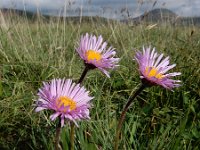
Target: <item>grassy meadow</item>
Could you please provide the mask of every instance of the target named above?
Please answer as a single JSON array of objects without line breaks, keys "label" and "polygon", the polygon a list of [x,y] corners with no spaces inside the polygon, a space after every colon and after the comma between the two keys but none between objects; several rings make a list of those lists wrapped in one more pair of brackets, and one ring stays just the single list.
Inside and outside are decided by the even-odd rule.
[{"label": "grassy meadow", "polygon": [[[91,91],[91,95],[95,97],[93,101],[93,106],[90,112],[92,120],[79,122],[79,127],[75,131],[75,149],[80,150],[112,150],[113,148],[116,126],[121,112],[130,95],[138,86],[141,82],[139,76],[137,65],[133,58],[136,51],[142,49],[143,45],[148,46],[156,47],[159,53],[163,53],[170,58],[171,63],[176,63],[177,65],[173,71],[181,72],[183,74],[175,79],[182,80],[182,86],[171,91],[158,87],[146,88],[136,99],[127,113],[120,137],[120,150],[128,150],[132,149],[139,150],[147,149],[156,150],[198,150],[200,147],[200,34],[200,28],[192,25],[188,26],[173,26],[166,24],[159,24],[155,26],[150,26],[153,24],[142,23],[138,25],[130,25],[112,21],[100,22],[102,21],[92,20],[80,22],[67,21],[59,19],[46,20],[42,18],[33,21],[20,17],[5,17],[1,19],[0,34],[0,71],[1,77],[0,88],[0,150],[20,149],[32,150],[47,149],[54,149],[55,128],[58,121],[52,122],[49,118],[51,111],[34,112],[34,104],[37,97],[38,88],[42,86],[42,81],[48,81],[54,78],[71,78],[75,81],[78,80],[84,68],[83,62],[79,57],[75,50],[78,41],[81,35],[87,32],[96,35],[102,35],[105,40],[112,46],[116,48],[117,56],[121,58],[119,67],[111,72],[111,78],[108,78],[97,69],[89,72],[83,84],[87,89]],[[63,150],[69,149],[69,135],[70,129],[67,124],[62,130],[61,138]]]}]

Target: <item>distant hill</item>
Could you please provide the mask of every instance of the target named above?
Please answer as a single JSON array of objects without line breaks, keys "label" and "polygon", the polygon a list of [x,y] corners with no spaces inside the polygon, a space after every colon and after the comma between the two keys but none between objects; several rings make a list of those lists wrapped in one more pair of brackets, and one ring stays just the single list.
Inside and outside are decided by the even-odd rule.
[{"label": "distant hill", "polygon": [[160,21],[173,21],[176,17],[177,19],[177,15],[175,13],[168,9],[161,8],[159,9],[154,9],[148,12],[146,12],[138,18],[134,18],[137,19],[138,19],[146,21],[153,21],[151,22]]},{"label": "distant hill", "polygon": [[[162,8],[159,8],[146,12],[140,16],[139,17],[122,20],[121,21],[121,22],[126,23],[141,24],[139,23],[145,22],[150,23],[169,23],[173,25],[191,25],[200,26],[200,17],[181,17],[176,14],[172,11],[168,9]],[[113,23],[118,22],[115,20],[97,16],[85,16],[79,17],[81,16],[69,17],[62,17],[54,16],[44,15],[40,12],[34,12],[22,10],[12,9],[2,8],[4,9],[0,9],[1,12],[0,15],[3,14],[4,17],[7,18],[12,18],[19,17],[17,18],[25,17],[31,21],[37,20],[39,18],[37,17],[42,18],[47,21],[48,21],[51,19],[61,19],[61,20],[65,19],[66,21],[70,21],[75,23],[84,22],[91,22]]]},{"label": "distant hill", "polygon": [[189,25],[200,26],[200,17],[180,17],[176,19],[175,24],[179,25],[183,25],[188,26]]},{"label": "distant hill", "polygon": [[172,11],[168,9],[162,8],[156,8],[158,9],[154,9],[150,11],[146,12],[140,16],[135,18],[132,18],[128,20],[122,20],[122,22],[133,22],[137,23],[146,22],[174,22],[178,16]]},{"label": "distant hill", "polygon": [[113,23],[117,21],[115,20],[97,16],[80,16],[64,17],[45,15],[40,12],[34,12],[21,10],[13,9],[0,9],[1,13],[4,17],[10,18],[14,18],[19,17],[17,18],[23,17],[23,18],[25,17],[31,21],[37,20],[38,17],[43,19],[43,21],[56,20],[58,19],[68,21],[75,23],[84,22],[91,22],[108,23]]},{"label": "distant hill", "polygon": [[160,23],[169,23],[175,25],[191,25],[191,24],[200,26],[200,17],[181,17],[176,14],[172,11],[168,9],[162,8],[156,8],[158,9],[154,9],[148,12],[146,12],[140,16],[135,18],[132,18],[128,20],[123,20],[121,21],[127,23],[129,22],[137,24],[140,24],[141,22]]},{"label": "distant hill", "polygon": [[5,17],[11,17],[24,16],[28,18],[29,19],[34,19],[37,15],[37,13],[29,11],[14,9],[2,8],[1,10],[0,8],[1,13],[5,16],[3,17],[7,16]]}]

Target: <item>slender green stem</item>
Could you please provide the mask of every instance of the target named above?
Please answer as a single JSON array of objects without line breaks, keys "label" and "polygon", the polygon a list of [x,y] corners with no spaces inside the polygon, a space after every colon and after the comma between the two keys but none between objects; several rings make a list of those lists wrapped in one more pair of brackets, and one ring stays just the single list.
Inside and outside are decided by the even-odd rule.
[{"label": "slender green stem", "polygon": [[71,123],[71,127],[70,138],[70,150],[74,150],[74,138],[75,124],[73,123]]},{"label": "slender green stem", "polygon": [[1,97],[3,93],[2,82],[2,73],[1,75],[2,71],[3,73],[2,66],[0,66],[0,97]]},{"label": "slender green stem", "polygon": [[60,145],[59,144],[60,140],[61,126],[61,120],[60,118],[56,129],[55,145],[55,150],[60,150]]},{"label": "slender green stem", "polygon": [[[74,138],[75,128],[75,124],[73,123],[71,123],[71,127],[70,138],[70,150],[74,150]],[[85,65],[85,68],[78,82],[80,85],[82,83],[88,71],[92,68],[89,67],[91,66]]]},{"label": "slender green stem", "polygon": [[126,113],[129,107],[137,95],[139,95],[143,90],[146,86],[143,84],[141,84],[141,85],[133,95],[132,95],[127,103],[124,108],[121,114],[118,124],[116,131],[116,135],[115,140],[114,150],[118,150],[119,138],[120,133],[123,122],[125,118]]}]

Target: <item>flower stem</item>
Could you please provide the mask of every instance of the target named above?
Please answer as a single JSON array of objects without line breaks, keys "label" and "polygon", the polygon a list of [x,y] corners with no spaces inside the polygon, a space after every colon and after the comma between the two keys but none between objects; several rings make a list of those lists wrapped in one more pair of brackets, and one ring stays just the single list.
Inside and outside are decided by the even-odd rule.
[{"label": "flower stem", "polygon": [[55,150],[60,150],[61,149],[59,143],[60,139],[61,127],[61,120],[60,118],[56,129],[55,145]]},{"label": "flower stem", "polygon": [[80,84],[81,84],[85,77],[87,73],[90,69],[91,68],[87,65],[85,65],[85,68],[78,82]]},{"label": "flower stem", "polygon": [[74,136],[75,124],[73,122],[71,125],[70,139],[70,150],[74,150]]},{"label": "flower stem", "polygon": [[[74,138],[75,128],[75,124],[73,123],[71,123],[71,127],[70,138],[70,150],[74,150]],[[89,65],[85,65],[85,68],[79,80],[78,81],[78,82],[80,85],[83,81],[88,71],[91,69]]]},{"label": "flower stem", "polygon": [[125,118],[126,113],[129,107],[137,95],[139,95],[143,90],[146,86],[143,84],[141,84],[141,85],[133,95],[132,95],[127,103],[124,108],[121,114],[118,124],[116,131],[116,135],[115,140],[114,150],[118,150],[119,138],[120,133],[123,122]]}]

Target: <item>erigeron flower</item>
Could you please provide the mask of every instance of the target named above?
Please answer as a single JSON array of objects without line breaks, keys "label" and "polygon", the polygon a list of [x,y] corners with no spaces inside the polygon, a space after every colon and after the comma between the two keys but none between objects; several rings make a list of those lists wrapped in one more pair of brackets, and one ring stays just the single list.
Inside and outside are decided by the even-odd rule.
[{"label": "erigeron flower", "polygon": [[38,94],[39,98],[36,102],[36,112],[38,112],[45,109],[52,110],[55,112],[49,117],[52,121],[56,119],[58,117],[60,117],[61,121],[61,126],[65,126],[64,125],[65,120],[74,122],[77,126],[77,121],[90,118],[89,115],[90,101],[94,98],[89,96],[89,91],[87,91],[84,87],[79,84],[77,84],[73,83],[71,79],[54,79],[49,82],[44,82],[42,88],[40,88]]},{"label": "erigeron flower", "polygon": [[179,87],[180,85],[180,81],[178,80],[171,79],[172,77],[177,76],[181,74],[180,72],[167,73],[168,71],[176,66],[176,64],[169,65],[169,56],[165,58],[162,57],[165,55],[161,54],[160,55],[156,52],[155,48],[153,48],[152,52],[150,47],[146,48],[143,47],[143,52],[139,51],[136,53],[135,60],[138,62],[139,66],[139,70],[143,82],[149,85],[159,85],[165,88],[170,89],[174,88],[175,87]]},{"label": "erigeron flower", "polygon": [[81,58],[84,60],[85,65],[88,65],[90,68],[91,69],[97,68],[107,75],[110,78],[108,70],[110,69],[114,69],[117,65],[118,67],[117,63],[119,62],[119,58],[115,58],[116,53],[114,48],[111,47],[107,48],[107,42],[103,42],[103,39],[101,35],[98,37],[97,37],[93,35],[89,35],[87,32],[86,35],[82,35],[80,41],[76,50]]}]

